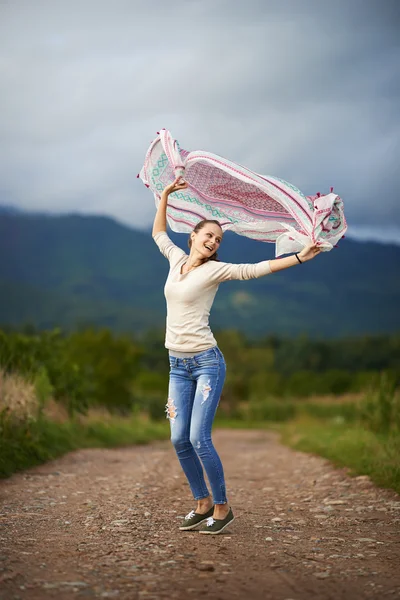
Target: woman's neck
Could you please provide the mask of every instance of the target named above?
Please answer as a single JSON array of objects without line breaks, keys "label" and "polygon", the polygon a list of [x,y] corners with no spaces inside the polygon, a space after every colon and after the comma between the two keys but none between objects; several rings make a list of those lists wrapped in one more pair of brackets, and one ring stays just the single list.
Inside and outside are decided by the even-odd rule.
[{"label": "woman's neck", "polygon": [[197,253],[193,252],[194,253],[191,252],[188,259],[186,263],[186,265],[188,269],[195,268],[199,266],[205,262],[205,259]]}]

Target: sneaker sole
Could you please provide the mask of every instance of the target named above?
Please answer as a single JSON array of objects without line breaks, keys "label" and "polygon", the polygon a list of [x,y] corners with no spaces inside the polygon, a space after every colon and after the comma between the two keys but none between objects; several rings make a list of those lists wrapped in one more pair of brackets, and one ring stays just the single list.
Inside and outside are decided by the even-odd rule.
[{"label": "sneaker sole", "polygon": [[205,518],[193,525],[183,527],[179,527],[179,530],[183,531],[192,530],[196,528],[207,520],[208,517]]},{"label": "sneaker sole", "polygon": [[235,517],[232,518],[232,519],[219,530],[214,532],[212,531],[201,531],[198,533],[202,534],[215,535],[219,534],[229,525],[234,521]]}]

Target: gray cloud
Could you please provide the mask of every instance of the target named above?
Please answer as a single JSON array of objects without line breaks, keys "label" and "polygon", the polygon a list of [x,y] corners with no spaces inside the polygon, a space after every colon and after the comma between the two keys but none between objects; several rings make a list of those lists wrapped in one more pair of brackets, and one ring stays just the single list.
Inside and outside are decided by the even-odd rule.
[{"label": "gray cloud", "polygon": [[158,0],[151,3],[125,0],[38,0],[34,3],[24,0],[0,3],[0,201],[29,209],[105,213],[137,227],[149,225],[155,212],[152,196],[136,179],[148,146],[159,127],[168,127],[186,149],[205,149],[235,160],[258,172],[280,176],[299,186],[306,193],[328,190],[332,184],[343,198],[349,223],[369,227],[400,226],[398,206],[399,106],[399,3],[390,1],[338,0],[334,3],[317,0],[250,0],[245,3],[235,0],[179,0],[169,5]]}]

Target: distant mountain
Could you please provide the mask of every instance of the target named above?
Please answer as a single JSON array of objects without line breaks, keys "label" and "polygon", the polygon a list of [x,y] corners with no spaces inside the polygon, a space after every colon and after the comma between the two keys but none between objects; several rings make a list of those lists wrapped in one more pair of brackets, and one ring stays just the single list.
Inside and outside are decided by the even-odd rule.
[{"label": "distant mountain", "polygon": [[21,210],[18,208],[14,206],[10,205],[4,205],[0,204],[0,214],[17,214],[21,213]]},{"label": "distant mountain", "polygon": [[[0,323],[11,325],[32,323],[42,328],[61,326],[68,328],[89,324],[109,327],[117,331],[136,331],[165,326],[164,282],[168,271],[168,265],[148,233],[130,229],[106,217],[64,216],[47,216],[23,213],[0,213]],[[303,332],[313,336],[340,336],[350,334],[389,332],[400,329],[400,246],[358,242],[346,239],[341,241],[339,247],[307,264],[262,278],[244,282],[228,282],[221,285],[212,312],[211,323],[214,328],[234,327],[252,334],[278,333],[291,335]],[[228,262],[253,262],[273,258],[274,247],[227,232],[219,254],[221,259]],[[187,250],[187,236],[171,234],[177,244]]]}]

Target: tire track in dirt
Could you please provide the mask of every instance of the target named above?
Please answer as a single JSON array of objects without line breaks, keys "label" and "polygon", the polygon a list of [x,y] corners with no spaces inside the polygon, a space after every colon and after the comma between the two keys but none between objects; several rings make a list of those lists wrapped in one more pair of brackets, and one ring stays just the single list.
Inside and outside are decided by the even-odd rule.
[{"label": "tire track in dirt", "polygon": [[350,478],[343,469],[335,469],[324,459],[290,450],[279,443],[275,433],[261,431],[216,430],[214,441],[224,463],[228,494],[236,519],[220,536],[206,536],[177,530],[180,519],[194,507],[187,484],[170,442],[112,450],[94,449],[78,451],[0,482],[0,600],[23,600],[117,598],[122,600],[175,598],[179,600],[208,596],[212,600],[251,598],[255,600],[348,600],[374,598],[400,598],[400,497],[394,491],[378,489],[365,477]]}]

